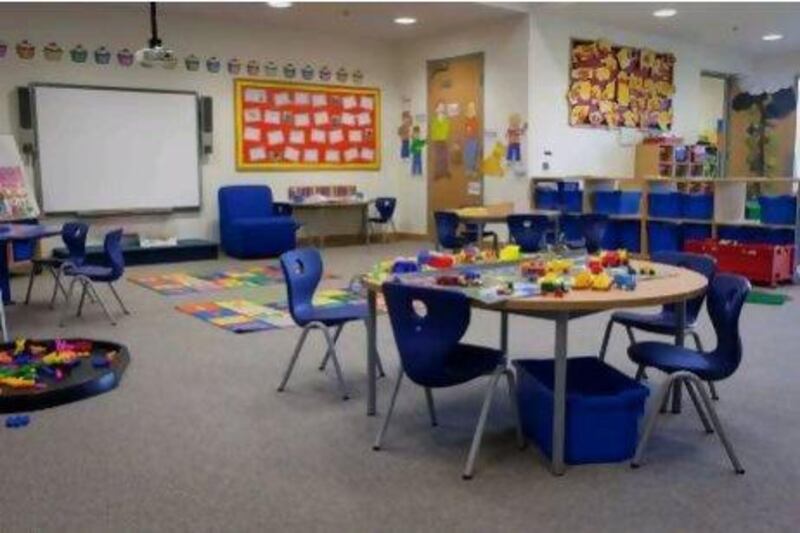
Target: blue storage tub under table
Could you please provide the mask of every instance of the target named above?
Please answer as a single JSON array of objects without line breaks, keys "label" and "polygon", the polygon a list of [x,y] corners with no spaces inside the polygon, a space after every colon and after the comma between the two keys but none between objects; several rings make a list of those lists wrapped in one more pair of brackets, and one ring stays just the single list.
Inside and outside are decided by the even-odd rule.
[{"label": "blue storage tub under table", "polygon": [[[565,441],[565,463],[578,464],[622,461],[634,455],[638,437],[638,422],[644,411],[649,389],[621,372],[594,357],[569,358],[567,366]],[[514,360],[518,382],[518,406],[524,434],[530,439],[548,456],[552,457],[554,359],[541,360]]]},{"label": "blue storage tub under table", "polygon": [[681,193],[675,192],[662,192],[660,193],[650,193],[648,197],[648,213],[650,217],[681,218]]}]

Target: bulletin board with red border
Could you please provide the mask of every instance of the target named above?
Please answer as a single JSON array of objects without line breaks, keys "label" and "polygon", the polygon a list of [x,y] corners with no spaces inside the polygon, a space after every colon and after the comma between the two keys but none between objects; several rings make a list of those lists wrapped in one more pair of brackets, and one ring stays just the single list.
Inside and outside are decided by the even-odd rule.
[{"label": "bulletin board with red border", "polygon": [[356,87],[247,79],[236,79],[234,83],[235,111],[236,167],[238,171],[293,170],[379,170],[381,163],[381,96],[378,88]]},{"label": "bulletin board with red border", "polygon": [[670,53],[656,52],[650,49],[616,45],[604,40],[589,40],[573,39],[570,48],[570,65],[569,88],[567,97],[569,108],[569,124],[574,127],[617,128],[622,127],[666,131],[671,130],[673,119],[673,109],[675,56]]}]

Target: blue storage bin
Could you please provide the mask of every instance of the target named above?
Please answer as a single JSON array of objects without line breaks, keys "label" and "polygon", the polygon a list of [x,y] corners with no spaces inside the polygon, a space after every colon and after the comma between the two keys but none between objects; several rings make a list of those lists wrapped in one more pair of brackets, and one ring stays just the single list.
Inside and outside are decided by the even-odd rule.
[{"label": "blue storage bin", "polygon": [[697,194],[685,193],[681,195],[681,211],[684,218],[707,220],[711,219],[713,215],[713,194]]},{"label": "blue storage bin", "polygon": [[648,214],[653,217],[676,218],[681,218],[681,194],[677,192],[665,192],[663,193],[650,193],[648,197]]},{"label": "blue storage bin", "polygon": [[557,189],[537,186],[535,190],[535,204],[537,209],[542,209],[555,210],[559,209],[560,200],[560,196]]},{"label": "blue storage bin", "polygon": [[712,234],[711,226],[707,224],[682,224],[682,239],[684,244],[690,240],[702,240],[711,238]]},{"label": "blue storage bin", "polygon": [[639,221],[617,221],[618,227],[618,239],[617,248],[621,248],[633,253],[639,253],[641,248],[641,236],[640,232],[641,224]]},{"label": "blue storage bin", "polygon": [[763,242],[776,245],[793,245],[795,241],[794,230],[788,229],[782,229],[762,228],[762,234]]},{"label": "blue storage bin", "polygon": [[[637,442],[638,422],[643,413],[649,389],[595,357],[570,358],[567,367],[567,383],[565,437],[565,463],[578,464],[622,461],[633,456]],[[552,456],[553,398],[554,360],[514,360],[518,382],[518,406],[524,434],[536,443],[546,455]]]},{"label": "blue storage bin", "polygon": [[576,215],[561,215],[559,223],[559,228],[567,240],[574,241],[582,239],[583,235],[582,226],[580,217]]},{"label": "blue storage bin", "polygon": [[594,192],[594,212],[605,214],[619,214],[620,205],[621,191],[601,191],[603,190]]},{"label": "blue storage bin", "polygon": [[663,251],[679,251],[682,247],[681,233],[679,224],[667,222],[648,222],[648,250],[650,254]]},{"label": "blue storage bin", "polygon": [[760,196],[759,201],[761,212],[761,221],[765,223],[774,224],[795,224],[796,214],[796,200],[794,196],[790,195],[781,195],[777,196]]},{"label": "blue storage bin", "polygon": [[641,196],[641,191],[619,191],[619,207],[618,214],[630,215],[634,214],[638,214],[640,210]]},{"label": "blue storage bin", "polygon": [[570,213],[581,213],[583,209],[583,192],[579,190],[563,190],[561,196],[561,203],[563,207],[563,211]]},{"label": "blue storage bin", "polygon": [[563,193],[569,191],[576,191],[580,189],[580,184],[576,181],[560,181],[557,186],[559,191]]}]

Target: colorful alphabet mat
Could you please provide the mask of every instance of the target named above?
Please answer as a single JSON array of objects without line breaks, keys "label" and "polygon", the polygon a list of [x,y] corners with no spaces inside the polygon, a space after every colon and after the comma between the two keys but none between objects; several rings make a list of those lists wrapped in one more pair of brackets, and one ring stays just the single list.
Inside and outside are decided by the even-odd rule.
[{"label": "colorful alphabet mat", "polygon": [[[177,310],[188,314],[223,329],[237,333],[281,329],[296,326],[290,315],[286,302],[259,303],[244,299],[230,299],[225,300],[189,303],[176,306]],[[334,307],[353,304],[366,303],[364,296],[349,289],[330,289],[320,291],[315,295],[314,300],[315,305],[323,307]],[[383,309],[383,303],[378,301],[379,312]]]},{"label": "colorful alphabet mat", "polygon": [[[218,291],[228,289],[261,287],[285,283],[281,267],[276,264],[267,264],[240,270],[219,271],[208,273],[194,273],[178,272],[162,274],[134,276],[128,277],[129,281],[167,296],[173,296],[202,293]],[[336,279],[337,276],[325,275],[325,279]]]}]

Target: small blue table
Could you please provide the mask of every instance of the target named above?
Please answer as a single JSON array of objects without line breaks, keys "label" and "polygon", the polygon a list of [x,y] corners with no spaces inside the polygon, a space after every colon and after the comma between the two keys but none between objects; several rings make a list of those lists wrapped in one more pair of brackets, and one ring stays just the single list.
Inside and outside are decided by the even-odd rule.
[{"label": "small blue table", "polygon": [[50,226],[34,224],[0,224],[0,267],[0,290],[2,291],[3,303],[7,305],[13,303],[11,299],[10,292],[7,245],[10,242],[15,241],[36,240],[48,237],[56,236],[61,234],[61,228],[57,226]]}]

